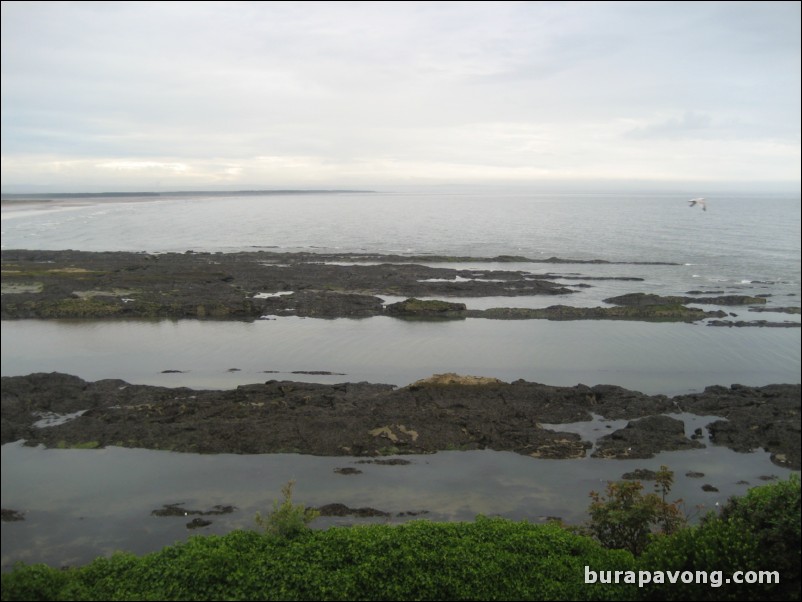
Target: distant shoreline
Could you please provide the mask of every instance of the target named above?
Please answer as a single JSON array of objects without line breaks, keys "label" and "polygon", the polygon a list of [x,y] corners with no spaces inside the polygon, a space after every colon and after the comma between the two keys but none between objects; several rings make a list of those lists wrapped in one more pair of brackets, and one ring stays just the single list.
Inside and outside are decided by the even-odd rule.
[{"label": "distant shoreline", "polygon": [[202,190],[190,191],[152,192],[145,191],[139,192],[101,192],[97,193],[87,192],[68,193],[64,192],[50,193],[1,194],[0,200],[3,204],[10,203],[32,203],[81,199],[101,199],[105,198],[114,199],[143,198],[160,198],[181,197],[201,195],[206,196],[243,196],[276,195],[334,194],[349,193],[370,193],[375,191],[367,190],[337,189],[280,189],[278,190],[246,190],[224,191],[206,191]]}]

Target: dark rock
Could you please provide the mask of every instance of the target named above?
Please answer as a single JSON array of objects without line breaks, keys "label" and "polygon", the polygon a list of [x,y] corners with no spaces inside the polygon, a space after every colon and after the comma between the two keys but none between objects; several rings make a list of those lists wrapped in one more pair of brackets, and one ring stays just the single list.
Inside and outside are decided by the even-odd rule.
[{"label": "dark rock", "polygon": [[393,459],[380,459],[360,460],[356,462],[359,464],[365,464],[388,465],[408,465],[412,463],[411,461],[402,459],[395,458]]},{"label": "dark rock", "polygon": [[701,443],[689,439],[685,437],[684,423],[680,420],[661,415],[648,417],[630,422],[627,426],[599,439],[596,449],[591,456],[601,458],[649,458],[662,451],[671,451],[705,447]]},{"label": "dark rock", "polygon": [[345,475],[351,475],[362,474],[362,471],[351,467],[344,467],[342,468],[335,468],[334,471],[335,473]]},{"label": "dark rock", "polygon": [[717,492],[720,490],[719,489],[709,484],[706,484],[702,486],[702,490],[706,491],[707,492]]},{"label": "dark rock", "polygon": [[[190,512],[180,507],[183,504],[166,504],[161,508],[150,511],[152,516],[166,517],[181,516],[188,516]],[[191,513],[194,514],[197,512],[192,511]]]},{"label": "dark rock", "polygon": [[723,305],[745,305],[766,304],[766,298],[741,295],[730,295],[711,297],[662,296],[653,294],[641,293],[631,293],[623,295],[604,299],[604,303],[609,303],[617,305],[634,306],[665,305],[673,305],[689,303]]},{"label": "dark rock", "polygon": [[625,480],[655,480],[657,476],[657,472],[647,469],[636,469],[636,470],[629,472],[623,474],[621,478]]},{"label": "dark rock", "polygon": [[508,320],[542,319],[566,321],[573,320],[618,320],[668,322],[692,322],[708,318],[725,317],[725,313],[721,311],[706,311],[696,308],[690,308],[679,304],[653,305],[646,305],[637,306],[599,307],[577,307],[558,305],[538,309],[532,308],[491,308],[483,310],[466,310],[463,317]]},{"label": "dark rock", "polygon": [[764,320],[748,321],[738,321],[736,322],[724,320],[712,320],[706,323],[708,326],[741,327],[758,327],[781,328],[799,328],[802,324],[799,322],[773,322]]},{"label": "dark rock", "polygon": [[295,315],[302,317],[330,318],[345,317],[368,317],[378,315],[383,311],[382,300],[378,297],[370,295],[340,292],[322,291],[301,291],[289,295],[260,299],[260,314]]},{"label": "dark rock", "polygon": [[726,446],[736,451],[745,453],[763,448],[772,454],[772,460],[779,465],[798,470],[802,461],[800,450],[801,431],[800,418],[800,385],[770,385],[763,387],[748,387],[741,385],[707,387],[703,393],[675,397],[674,402],[684,411],[702,415],[716,415],[727,420],[717,420],[707,426],[713,444]]},{"label": "dark rock", "polygon": [[151,516],[167,517],[198,515],[204,516],[230,514],[235,510],[235,506],[225,505],[214,505],[211,510],[206,511],[196,510],[190,510],[182,508],[183,503],[176,503],[174,504],[165,504],[162,508],[151,511]]},{"label": "dark rock", "polygon": [[186,529],[195,529],[207,526],[212,524],[212,521],[205,520],[200,518],[196,518],[186,524]]},{"label": "dark rock", "polygon": [[16,510],[3,508],[0,511],[2,522],[14,522],[21,521],[25,520],[23,513]]},{"label": "dark rock", "polygon": [[455,318],[460,319],[464,317],[462,314],[466,308],[465,303],[454,303],[436,300],[421,300],[414,298],[409,298],[404,301],[387,305],[385,309],[388,315],[399,317],[432,318]]},{"label": "dark rock", "polygon": [[[343,255],[283,254],[265,252],[235,253],[167,253],[159,255],[126,252],[98,253],[75,251],[47,251],[3,250],[3,265],[13,264],[14,269],[2,269],[3,287],[15,287],[22,292],[0,297],[2,319],[37,318],[184,318],[254,320],[264,315],[293,315],[323,318],[376,316],[385,312],[378,294],[414,297],[447,296],[479,297],[554,294],[572,294],[572,290],[531,273],[519,271],[482,271],[482,278],[474,271],[418,265],[403,257],[404,264],[355,265],[343,266],[323,262],[343,260]],[[261,298],[257,292],[288,292],[293,294]],[[375,256],[351,255],[351,261],[376,260]],[[437,257],[424,257],[427,262],[438,261]],[[444,261],[455,261],[459,258],[440,258]]]},{"label": "dark rock", "polygon": [[321,516],[335,516],[339,517],[350,516],[354,516],[363,518],[376,517],[389,517],[390,513],[368,507],[356,508],[352,508],[340,503],[332,503],[316,508]]},{"label": "dark rock", "polygon": [[[579,308],[556,306],[543,310],[498,308],[468,312],[455,303],[451,309],[421,306],[404,302],[384,308],[379,294],[417,298],[426,297],[461,297],[567,295],[578,292],[552,280],[557,278],[643,280],[627,276],[593,277],[571,274],[537,274],[525,271],[456,269],[419,265],[416,261],[448,263],[482,261],[483,258],[357,254],[276,253],[263,251],[239,253],[169,253],[158,255],[124,252],[40,251],[10,250],[1,252],[4,265],[14,264],[14,269],[2,270],[3,284],[25,292],[1,296],[2,319],[109,318],[185,318],[227,320],[253,320],[278,316],[294,316],[330,319],[342,317],[357,318],[385,315],[415,319],[479,317],[497,319],[544,319],[561,320],[600,319],[666,321],[692,321],[726,315],[684,307],[682,303],[745,304],[765,303],[765,298],[733,295],[714,297],[663,297],[635,294],[606,300],[620,307]],[[503,256],[491,259],[498,262],[612,264],[606,261],[551,258],[542,260]],[[334,265],[334,261],[384,261],[376,265]],[[676,265],[663,262],[620,262],[641,265]],[[277,296],[260,297],[259,292],[291,293]],[[450,303],[443,300],[423,304]]]},{"label": "dark rock", "polygon": [[[712,443],[744,452],[765,447],[778,465],[798,470],[800,463],[800,385],[709,387],[702,393],[673,397],[649,395],[611,385],[555,387],[520,380],[509,384],[490,378],[443,375],[401,388],[385,384],[357,383],[322,384],[272,380],[265,383],[240,386],[232,390],[202,390],[133,385],[117,380],[89,382],[67,374],[38,374],[2,378],[2,444],[23,439],[30,445],[79,445],[91,440],[101,447],[110,445],[204,453],[275,453],[296,452],[322,455],[373,457],[444,450],[491,449],[547,458],[583,457],[591,444],[575,434],[539,426],[592,420],[592,413],[607,419],[634,419],[651,416],[601,438],[597,457],[646,457],[661,450],[701,448],[701,443],[685,438],[683,423],[659,414],[679,411],[726,418],[708,425]],[[87,410],[76,419],[44,429],[32,428],[42,412],[66,414]],[[395,464],[395,458],[380,461]]]},{"label": "dark rock", "polygon": [[692,471],[690,471],[685,473],[685,476],[691,478],[702,478],[705,476],[704,473]]},{"label": "dark rock", "polygon": [[772,312],[792,314],[800,314],[802,308],[789,306],[790,307],[750,307],[749,310],[751,312]]}]

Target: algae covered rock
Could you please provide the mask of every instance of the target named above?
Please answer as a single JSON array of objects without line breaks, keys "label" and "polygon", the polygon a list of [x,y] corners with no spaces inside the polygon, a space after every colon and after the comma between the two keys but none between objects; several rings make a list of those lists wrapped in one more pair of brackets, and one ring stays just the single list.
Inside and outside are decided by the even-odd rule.
[{"label": "algae covered rock", "polygon": [[467,309],[465,303],[456,303],[439,300],[422,300],[415,298],[409,298],[404,301],[386,305],[386,311],[390,316],[405,317],[434,318],[460,318],[465,317],[461,314]]}]

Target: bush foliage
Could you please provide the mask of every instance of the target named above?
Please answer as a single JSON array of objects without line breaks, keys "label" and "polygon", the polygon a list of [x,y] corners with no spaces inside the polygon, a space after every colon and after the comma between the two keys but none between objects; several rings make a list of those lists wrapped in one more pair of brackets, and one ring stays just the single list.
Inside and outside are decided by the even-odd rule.
[{"label": "bush foliage", "polygon": [[651,570],[673,571],[680,570],[722,571],[726,579],[738,571],[778,571],[780,584],[724,584],[719,588],[691,584],[649,589],[643,594],[648,600],[800,600],[800,515],[800,478],[794,474],[789,480],[749,490],[745,496],[730,499],[719,514],[710,513],[699,526],[681,530],[671,536],[658,538],[647,548],[640,561]]},{"label": "bush foliage", "polygon": [[309,523],[321,514],[316,510],[306,507],[302,504],[293,504],[292,495],[295,482],[290,480],[282,489],[283,502],[274,499],[273,509],[266,517],[262,517],[260,513],[256,514],[255,521],[267,534],[287,538],[295,537],[307,530]]},{"label": "bush foliage", "polygon": [[589,494],[592,500],[589,509],[590,519],[589,530],[606,548],[625,549],[636,555],[642,554],[654,532],[672,534],[687,523],[682,512],[682,500],[668,502],[667,497],[673,483],[673,473],[665,466],[661,466],[655,477],[655,493],[642,494],[643,486],[640,481],[628,481],[612,482],[607,485],[606,497],[594,491]]},{"label": "bush foliage", "polygon": [[224,536],[200,536],[142,557],[122,553],[96,560],[84,567],[61,571],[38,565],[19,568],[3,577],[2,600],[29,599],[96,600],[276,600],[395,600],[404,599],[477,600],[543,599],[554,600],[603,600],[632,599],[633,586],[584,585],[584,565],[600,570],[633,569],[635,561],[628,552],[605,549],[591,539],[570,533],[557,525],[540,525],[479,517],[474,523],[435,523],[417,521],[395,526],[381,525],[306,531],[291,539],[269,536],[253,531],[236,531]]},{"label": "bush foliage", "polygon": [[[377,525],[321,530],[301,529],[288,538],[254,531],[236,531],[224,536],[200,536],[142,557],[124,553],[97,559],[86,566],[61,571],[41,565],[21,566],[2,576],[2,600],[277,600],[542,600],[799,599],[800,484],[798,478],[752,490],[744,497],[729,502],[719,516],[711,516],[696,527],[682,528],[670,535],[654,535],[638,559],[626,550],[605,549],[594,539],[573,533],[557,524],[541,525],[480,517],[473,523],[437,523],[417,521],[395,526]],[[782,581],[778,586],[722,586],[670,584],[641,589],[635,584],[584,583],[585,567],[593,571],[684,570],[723,571],[726,577],[735,571],[780,569]]]}]

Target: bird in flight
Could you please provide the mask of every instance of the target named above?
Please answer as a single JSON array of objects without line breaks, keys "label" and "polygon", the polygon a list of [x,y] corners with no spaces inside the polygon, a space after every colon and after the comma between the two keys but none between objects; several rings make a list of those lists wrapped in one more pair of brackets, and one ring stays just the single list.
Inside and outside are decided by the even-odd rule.
[{"label": "bird in flight", "polygon": [[689,206],[692,207],[696,205],[700,205],[703,211],[706,211],[706,207],[705,198],[703,197],[698,197],[700,198],[695,198],[688,201],[689,202]]}]

